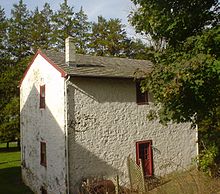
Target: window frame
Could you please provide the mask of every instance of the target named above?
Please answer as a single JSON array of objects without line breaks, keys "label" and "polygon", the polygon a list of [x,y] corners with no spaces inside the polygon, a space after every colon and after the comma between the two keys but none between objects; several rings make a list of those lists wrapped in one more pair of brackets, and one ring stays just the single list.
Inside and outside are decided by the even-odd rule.
[{"label": "window frame", "polygon": [[40,164],[45,167],[47,167],[47,156],[46,149],[47,151],[46,146],[46,142],[42,142],[41,140],[40,145]]},{"label": "window frame", "polygon": [[40,85],[40,107],[39,105],[40,109],[45,109],[45,83],[44,85]]},{"label": "window frame", "polygon": [[138,80],[137,82],[136,80],[136,103],[139,105],[145,105],[149,104],[149,95],[148,91],[142,92],[141,89],[141,85],[140,87],[141,81],[142,80]]}]

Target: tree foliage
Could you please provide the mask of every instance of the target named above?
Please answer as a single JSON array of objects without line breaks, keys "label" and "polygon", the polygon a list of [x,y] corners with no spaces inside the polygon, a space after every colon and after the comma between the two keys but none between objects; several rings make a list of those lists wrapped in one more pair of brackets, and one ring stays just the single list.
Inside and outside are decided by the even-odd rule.
[{"label": "tree foliage", "polygon": [[130,18],[131,23],[135,26],[136,30],[145,34],[150,34],[152,38],[159,47],[163,41],[164,41],[175,47],[181,42],[185,40],[188,37],[192,36],[201,32],[208,26],[216,26],[219,22],[219,4],[218,0],[185,0],[187,1],[177,0],[172,1],[170,0],[131,0],[138,8],[132,12]]},{"label": "tree foliage", "polygon": [[98,22],[93,22],[91,25],[91,32],[89,35],[88,53],[97,55],[102,56],[109,56],[126,57],[138,59],[153,59],[153,52],[152,48],[150,48],[139,39],[133,39],[129,38],[126,32],[125,27],[121,22],[119,19],[110,19],[108,20],[101,16],[98,17]]},{"label": "tree foliage", "polygon": [[81,7],[79,12],[76,12],[75,15],[74,35],[73,36],[75,40],[76,48],[77,53],[85,54],[89,52],[88,48],[89,46],[90,31],[91,27],[91,22],[88,21],[88,17],[85,13],[82,7]]},{"label": "tree foliage", "polygon": [[5,15],[4,9],[0,7],[0,55],[2,68],[0,69],[0,73],[3,72],[8,61],[7,48],[7,42],[6,44],[7,36],[7,30],[8,22]]},{"label": "tree foliage", "polygon": [[17,96],[10,99],[9,103],[6,104],[3,109],[1,113],[1,114],[5,115],[3,118],[2,124],[0,126],[0,140],[4,142],[15,141],[20,139],[19,126],[20,128],[19,115],[19,96],[18,98]]},{"label": "tree foliage", "polygon": [[144,43],[139,39],[126,39],[124,47],[124,55],[127,57],[134,59],[149,60],[153,62],[154,62],[155,58],[154,53],[155,55],[155,51],[153,47],[152,46],[150,47]]},{"label": "tree foliage", "polygon": [[74,29],[75,21],[73,7],[71,7],[67,4],[67,0],[63,0],[65,1],[61,4],[60,3],[60,8],[52,17],[53,27],[53,31],[54,47],[63,50],[64,48],[64,43],[65,39],[69,36],[72,36],[74,32]]},{"label": "tree foliage", "polygon": [[38,11],[40,10],[37,8],[32,13],[30,17],[31,24],[29,32],[30,32],[30,40],[34,40],[31,45],[30,50],[34,53],[40,48],[46,49],[50,47],[52,43],[51,44],[52,34],[52,27],[51,20],[53,13],[48,3],[47,2],[44,6],[42,11]]},{"label": "tree foliage", "polygon": [[12,17],[11,17],[9,22],[10,26],[8,29],[8,43],[9,41],[8,48],[11,55],[12,55],[13,61],[18,62],[24,58],[25,57],[30,55],[31,54],[30,47],[31,43],[29,38],[30,20],[30,14],[28,9],[27,8],[26,4],[23,3],[23,0],[20,0],[18,4],[14,4],[11,13],[12,13]]},{"label": "tree foliage", "polygon": [[110,56],[118,56],[123,55],[124,51],[124,46],[127,39],[127,35],[125,31],[124,27],[119,19],[114,19],[106,20],[104,17],[100,16],[98,18],[98,22],[92,24],[92,30],[89,47],[91,48],[92,52],[97,54],[101,56],[105,55]]},{"label": "tree foliage", "polygon": [[167,122],[171,120],[178,122],[192,122],[198,124],[209,118],[214,123],[210,123],[210,128],[213,124],[213,127],[217,125],[217,113],[217,107],[220,107],[220,64],[219,57],[220,31],[220,27],[208,30],[201,36],[194,36],[187,39],[178,52],[174,52],[172,48],[165,53],[161,55],[159,63],[155,65],[151,74],[146,76],[148,77],[143,84],[148,89],[154,94],[155,102],[160,104],[161,108],[159,114],[160,114],[161,122]]}]

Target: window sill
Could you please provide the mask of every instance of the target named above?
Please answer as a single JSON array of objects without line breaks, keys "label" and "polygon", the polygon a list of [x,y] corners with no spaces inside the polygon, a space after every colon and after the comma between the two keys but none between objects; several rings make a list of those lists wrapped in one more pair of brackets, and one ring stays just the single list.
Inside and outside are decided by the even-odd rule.
[{"label": "window sill", "polygon": [[136,104],[138,105],[149,105],[149,102],[140,102],[138,103]]},{"label": "window sill", "polygon": [[48,166],[45,164],[41,163],[40,165],[46,168]]}]

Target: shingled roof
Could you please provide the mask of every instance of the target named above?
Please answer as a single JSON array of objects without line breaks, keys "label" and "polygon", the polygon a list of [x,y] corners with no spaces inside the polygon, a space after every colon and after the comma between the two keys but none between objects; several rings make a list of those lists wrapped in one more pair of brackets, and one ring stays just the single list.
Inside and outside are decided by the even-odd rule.
[{"label": "shingled roof", "polygon": [[74,64],[69,65],[65,64],[65,55],[63,52],[59,52],[52,50],[41,50],[41,52],[47,56],[51,61],[64,71],[67,75],[74,76],[98,77],[115,77],[128,78],[132,78],[134,77],[134,73],[138,70],[145,72],[150,72],[150,71],[152,67],[152,62],[145,60],[137,60],[125,58],[111,57],[92,56],[88,55],[76,54],[76,60]]}]

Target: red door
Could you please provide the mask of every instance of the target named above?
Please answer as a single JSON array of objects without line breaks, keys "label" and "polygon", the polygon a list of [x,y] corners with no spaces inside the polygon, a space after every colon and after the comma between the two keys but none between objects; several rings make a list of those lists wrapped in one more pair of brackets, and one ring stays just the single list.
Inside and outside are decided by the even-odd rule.
[{"label": "red door", "polygon": [[152,148],[152,141],[150,140],[148,141],[142,141],[136,142],[136,162],[139,166],[140,164],[140,160],[142,161],[143,169],[145,178],[147,176],[152,176],[153,174],[153,165]]}]

